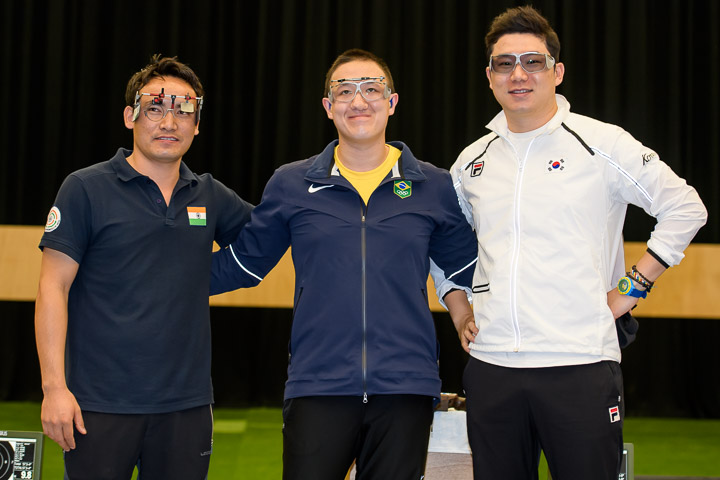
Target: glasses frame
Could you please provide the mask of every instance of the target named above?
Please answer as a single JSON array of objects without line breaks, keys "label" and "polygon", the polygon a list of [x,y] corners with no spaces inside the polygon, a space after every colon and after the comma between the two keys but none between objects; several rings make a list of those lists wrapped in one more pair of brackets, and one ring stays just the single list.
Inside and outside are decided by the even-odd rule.
[{"label": "glasses frame", "polygon": [[[365,101],[370,102],[388,98],[392,94],[390,87],[386,84],[384,75],[379,77],[341,78],[343,79],[330,80],[330,88],[328,94],[328,99],[332,102],[347,103],[351,103],[359,92]],[[332,90],[334,86],[338,86],[342,84],[352,84],[356,86],[356,89],[352,97],[348,101],[333,98]],[[382,98],[375,99],[371,100],[366,97],[361,88],[361,85],[369,83],[381,83],[384,87]]]},{"label": "glasses frame", "polygon": [[[182,121],[187,121],[191,119],[194,121],[194,112],[186,112],[190,114],[188,117],[182,116],[178,117],[176,112],[178,109],[174,107],[167,108],[162,104],[159,103],[157,104],[150,103],[141,108],[145,116],[149,120],[153,122],[161,122],[166,117],[169,112],[172,112],[173,117],[177,120]],[[149,116],[148,111],[149,107],[159,107],[163,112],[162,116],[158,119],[154,119]]]},{"label": "glasses frame", "polygon": [[[556,59],[549,54],[535,51],[530,51],[518,54],[514,53],[508,53],[491,56],[489,61],[488,68],[493,72],[499,75],[509,75],[514,72],[518,64],[519,64],[524,71],[529,74],[541,73],[554,67],[556,63]],[[521,57],[528,54],[543,55],[545,58],[545,66],[542,70],[532,71],[528,71],[523,64]],[[511,56],[515,57],[515,63],[509,72],[499,72],[493,68],[493,59],[502,56]]]},{"label": "glasses frame", "polygon": [[[148,120],[155,122],[163,121],[169,111],[173,110],[173,117],[177,120],[182,120],[182,117],[178,118],[175,112],[176,99],[179,106],[183,103],[188,103],[192,100],[197,100],[198,105],[195,117],[195,124],[199,124],[201,110],[203,105],[203,96],[177,95],[172,95],[164,94],[164,87],[160,93],[141,92],[137,90],[135,97],[135,103],[134,108],[133,121],[137,121],[141,108],[141,96],[147,96],[154,97],[149,105],[148,103],[142,110]],[[152,105],[159,106],[163,109],[164,113],[160,119],[154,120],[148,116],[147,107]],[[168,109],[162,104],[166,96],[171,98],[171,105]],[[182,103],[180,100],[186,100]],[[182,105],[179,109],[182,110]]]}]

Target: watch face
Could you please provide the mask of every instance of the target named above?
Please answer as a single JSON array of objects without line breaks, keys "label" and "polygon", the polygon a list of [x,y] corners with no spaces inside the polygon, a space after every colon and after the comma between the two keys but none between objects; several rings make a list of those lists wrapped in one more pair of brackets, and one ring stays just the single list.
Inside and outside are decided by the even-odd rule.
[{"label": "watch face", "polygon": [[631,286],[630,280],[626,277],[624,277],[619,280],[618,287],[618,289],[621,294],[625,294],[631,290]]}]

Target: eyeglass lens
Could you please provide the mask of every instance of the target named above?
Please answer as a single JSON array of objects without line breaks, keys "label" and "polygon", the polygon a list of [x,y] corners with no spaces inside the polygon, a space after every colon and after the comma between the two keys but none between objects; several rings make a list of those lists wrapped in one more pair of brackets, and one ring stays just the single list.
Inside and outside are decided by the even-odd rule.
[{"label": "eyeglass lens", "polygon": [[500,55],[491,57],[491,66],[493,71],[506,74],[512,72],[518,62],[527,73],[534,73],[542,71],[549,67],[549,62],[546,54],[538,53],[526,53],[519,55],[512,54]]},{"label": "eyeglass lens", "polygon": [[359,89],[365,100],[370,101],[378,100],[384,97],[386,87],[384,83],[378,82],[362,82],[360,83],[343,83],[332,88],[333,98],[335,101],[344,102],[351,102]]},{"label": "eyeglass lens", "polygon": [[159,104],[153,104],[147,105],[144,109],[144,113],[147,118],[153,121],[159,121],[165,118],[168,112],[172,111],[172,113],[177,120],[194,119],[195,108],[193,103],[179,102],[175,104],[175,108],[167,108],[163,105]]}]

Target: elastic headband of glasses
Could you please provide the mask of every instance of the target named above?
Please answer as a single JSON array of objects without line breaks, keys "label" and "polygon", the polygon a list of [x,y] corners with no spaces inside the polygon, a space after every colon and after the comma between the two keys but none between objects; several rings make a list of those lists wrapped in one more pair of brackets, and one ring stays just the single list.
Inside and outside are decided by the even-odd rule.
[{"label": "elastic headband of glasses", "polygon": [[385,80],[385,76],[381,76],[377,77],[369,77],[349,78],[345,78],[333,80],[330,80],[330,83],[335,83],[354,82],[358,82],[370,80],[381,82]]},{"label": "elastic headband of glasses", "polygon": [[[188,113],[194,112],[195,108],[194,104],[190,103],[190,100],[197,100],[198,104],[198,109],[196,119],[196,125],[199,121],[203,103],[203,97],[190,96],[189,93],[184,96],[170,95],[171,103],[170,109],[174,109],[176,99],[185,99],[185,102],[178,102],[181,111]],[[161,93],[146,93],[136,92],[134,105],[133,122],[136,121],[139,116],[140,110],[140,100],[141,96],[149,96],[154,97],[151,103],[154,105],[162,105],[166,95],[164,92],[164,88],[161,88]]]}]

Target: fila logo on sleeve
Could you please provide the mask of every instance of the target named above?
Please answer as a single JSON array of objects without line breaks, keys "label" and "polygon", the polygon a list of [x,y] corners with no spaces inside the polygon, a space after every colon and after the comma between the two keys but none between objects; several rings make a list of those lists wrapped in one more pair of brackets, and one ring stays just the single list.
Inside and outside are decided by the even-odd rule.
[{"label": "fila logo on sleeve", "polygon": [[615,406],[609,408],[610,423],[615,423],[619,421],[620,421],[620,417],[619,406]]},{"label": "fila logo on sleeve", "polygon": [[475,177],[479,176],[482,172],[484,168],[484,161],[482,160],[478,160],[476,159],[471,165],[471,171],[470,175],[471,177]]}]

